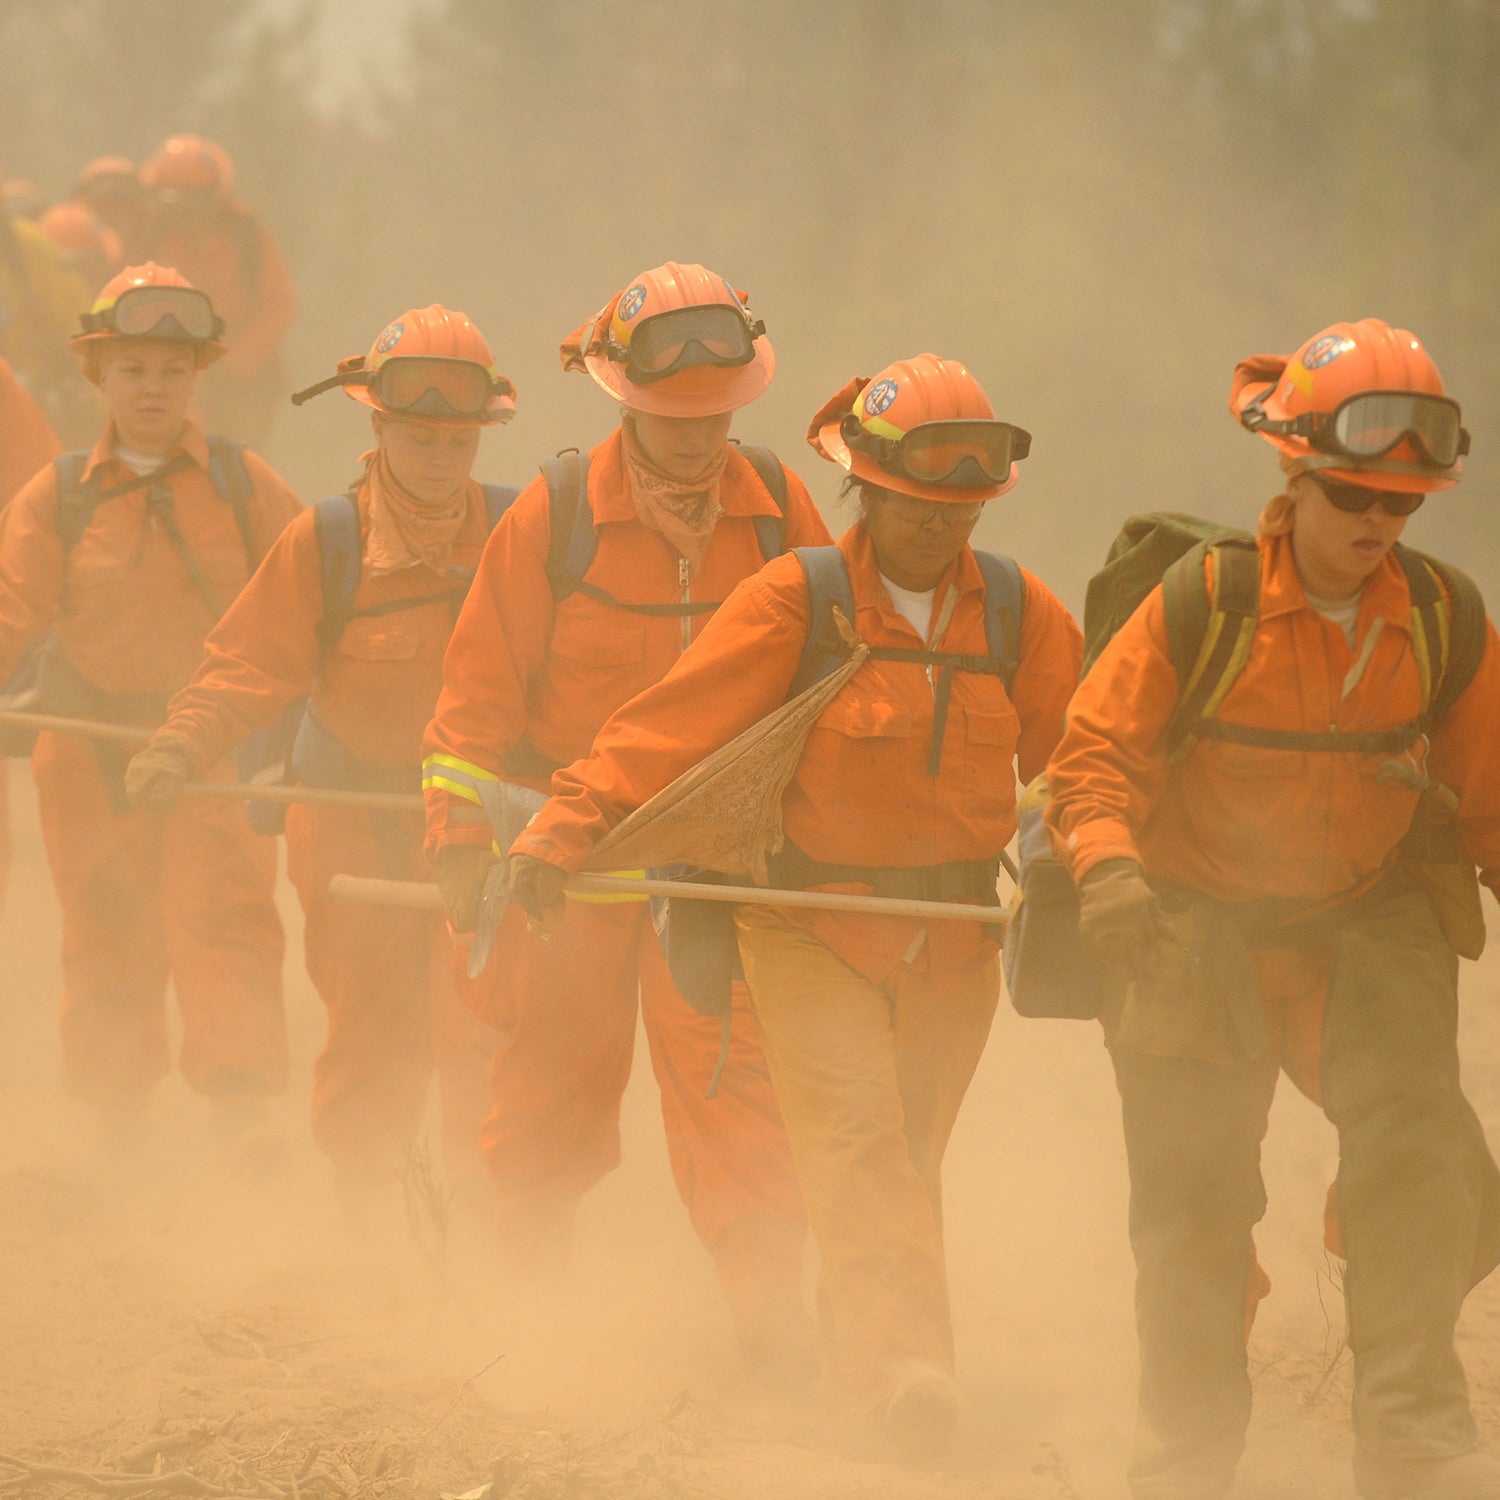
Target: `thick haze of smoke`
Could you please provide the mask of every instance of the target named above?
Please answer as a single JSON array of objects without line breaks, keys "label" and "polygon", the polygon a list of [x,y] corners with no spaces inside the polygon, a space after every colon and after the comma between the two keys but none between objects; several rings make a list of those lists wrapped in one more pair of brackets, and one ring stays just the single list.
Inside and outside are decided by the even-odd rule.
[{"label": "thick haze of smoke", "polygon": [[[701,260],[749,291],[779,354],[770,392],[736,419],[736,432],[773,446],[808,480],[834,527],[838,474],[803,443],[808,418],[852,374],[925,349],[967,361],[998,413],[1034,433],[1019,487],[989,511],[975,540],[1015,553],[1080,610],[1086,579],[1129,510],[1186,510],[1249,524],[1278,484],[1274,455],[1227,416],[1229,376],[1237,358],[1289,350],[1330,321],[1374,314],[1417,330],[1441,366],[1475,438],[1464,484],[1434,498],[1407,533],[1500,593],[1500,535],[1486,508],[1500,481],[1494,266],[1500,262],[1500,8],[1489,0],[428,0],[407,12],[294,0],[0,0],[0,173],[36,179],[57,196],[90,156],[142,157],[170,131],[198,130],[235,154],[242,194],[274,226],[303,304],[288,350],[288,392],[365,348],[391,316],[431,300],[467,310],[520,390],[515,422],[484,437],[482,478],[520,482],[563,445],[588,446],[607,431],[617,409],[589,380],[562,374],[557,345],[633,274],[664,259]],[[52,1397],[61,1452],[78,1428],[144,1433],[159,1393],[220,1389],[182,1367],[140,1362],[193,1327],[159,1327],[163,1306],[280,1308],[291,1347],[325,1338],[385,1339],[355,1376],[374,1382],[386,1356],[435,1370],[437,1420],[460,1380],[509,1350],[482,1390],[509,1411],[654,1400],[723,1358],[726,1333],[710,1273],[672,1195],[649,1072],[638,1065],[625,1120],[627,1166],[588,1200],[579,1259],[584,1283],[567,1318],[534,1308],[524,1328],[492,1287],[487,1266],[427,1320],[410,1293],[382,1295],[370,1320],[358,1277],[307,1279],[321,1249],[318,1188],[298,1179],[310,1202],[246,1229],[211,1196],[207,1216],[152,1265],[165,1287],[154,1303],[131,1279],[149,1240],[77,1247],[98,1225],[81,1210],[55,1274],[21,1228],[0,1231],[34,1277],[18,1327],[70,1305],[68,1276],[114,1332],[68,1328],[115,1384],[114,1409],[56,1360],[0,1375],[0,1407],[27,1414],[1,1448],[47,1435]],[[1093,1027],[1019,1022],[1007,1012],[954,1137],[946,1191],[962,1379],[984,1432],[946,1496],[1119,1494],[1134,1367],[1124,1167],[1109,1070]],[[1331,1135],[1304,1100],[1280,1100],[1268,1150],[1273,1212],[1260,1240],[1278,1295],[1266,1307],[1253,1348],[1262,1422],[1260,1482],[1245,1493],[1303,1499],[1347,1492],[1337,1339],[1318,1306],[1322,1188],[1334,1166]],[[55,915],[34,834],[23,825],[15,890],[0,931],[12,965],[0,1023],[0,1163],[19,1163],[36,1181],[62,1170],[78,1143],[55,1128]],[[267,454],[307,501],[343,487],[368,439],[368,414],[338,394],[285,406]],[[1500,1025],[1492,966],[1465,976],[1471,1091],[1487,1123],[1500,1120]],[[412,25],[358,51],[379,60],[359,89],[327,85],[339,26]],[[287,1119],[303,1111],[322,1011],[289,963],[298,1068]],[[1497,1293],[1487,1289],[1470,1310],[1475,1388],[1492,1419]],[[366,1358],[364,1343],[335,1348],[327,1366],[321,1437],[350,1421],[350,1362]],[[268,1445],[301,1387],[260,1364]],[[165,1106],[186,1137],[201,1125],[194,1100],[171,1084]],[[920,1492],[859,1489],[836,1474],[819,1494]],[[299,1311],[326,1293],[329,1333]]]}]

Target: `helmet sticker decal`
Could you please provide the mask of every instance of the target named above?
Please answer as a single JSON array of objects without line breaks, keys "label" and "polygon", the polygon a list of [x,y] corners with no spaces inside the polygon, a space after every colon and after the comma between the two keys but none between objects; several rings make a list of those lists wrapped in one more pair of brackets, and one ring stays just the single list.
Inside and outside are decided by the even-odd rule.
[{"label": "helmet sticker decal", "polygon": [[400,319],[388,325],[375,342],[375,351],[379,354],[385,354],[399,342],[404,333],[404,324]]},{"label": "helmet sticker decal", "polygon": [[1354,341],[1344,336],[1336,334],[1327,334],[1315,341],[1306,351],[1302,358],[1303,365],[1310,370],[1318,369],[1330,363],[1342,354],[1356,348]]},{"label": "helmet sticker decal", "polygon": [[617,311],[620,321],[628,323],[640,310],[647,299],[647,291],[644,285],[637,283],[625,291],[620,298]]},{"label": "helmet sticker decal", "polygon": [[863,401],[864,412],[868,416],[878,416],[890,406],[897,396],[899,387],[896,380],[888,377],[877,382],[864,392]]}]

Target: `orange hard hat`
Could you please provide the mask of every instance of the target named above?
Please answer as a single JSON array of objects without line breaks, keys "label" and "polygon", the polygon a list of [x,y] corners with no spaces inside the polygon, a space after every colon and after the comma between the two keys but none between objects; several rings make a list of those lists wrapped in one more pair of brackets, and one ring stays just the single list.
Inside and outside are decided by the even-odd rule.
[{"label": "orange hard hat", "polygon": [[187,133],[170,136],[140,170],[143,187],[164,200],[203,199],[225,202],[232,196],[235,173],[232,159],[222,146],[204,137]]},{"label": "orange hard hat", "polygon": [[0,190],[5,209],[10,216],[30,220],[37,220],[45,209],[47,200],[45,195],[35,183],[25,179],[7,179]]},{"label": "orange hard hat", "polygon": [[995,418],[991,402],[971,372],[961,363],[926,353],[890,364],[872,378],[855,377],[814,415],[807,432],[808,443],[823,457],[873,485],[932,501],[969,503],[991,499],[1007,492],[1018,480],[1018,463],[1030,452],[1030,433]]},{"label": "orange hard hat", "polygon": [[122,259],[121,243],[117,234],[84,203],[75,199],[62,202],[47,210],[40,220],[40,226],[70,261],[97,259],[110,271],[119,266]]},{"label": "orange hard hat", "polygon": [[1254,355],[1237,364],[1229,407],[1238,420],[1305,469],[1326,473],[1334,480],[1397,493],[1423,493],[1456,485],[1469,444],[1458,403],[1445,395],[1440,371],[1415,334],[1374,318],[1332,324],[1306,341],[1293,355]]},{"label": "orange hard hat", "polygon": [[127,158],[116,156],[97,157],[87,163],[80,172],[74,187],[74,196],[91,199],[97,196],[134,196],[141,191],[140,177],[136,165]]},{"label": "orange hard hat", "polygon": [[351,398],[394,418],[435,422],[447,426],[485,425],[509,421],[515,412],[515,390],[511,380],[499,373],[486,338],[466,314],[435,304],[405,311],[382,330],[366,355],[349,356],[339,362],[337,374],[293,395],[296,406],[324,391],[340,385]]},{"label": "orange hard hat", "polygon": [[694,417],[724,414],[754,401],[768,386],[775,371],[775,355],[763,324],[750,313],[747,296],[703,265],[669,262],[641,273],[562,343],[560,353],[565,371],[585,370],[602,389],[629,408],[663,416]]},{"label": "orange hard hat", "polygon": [[90,375],[96,373],[98,347],[107,340],[142,339],[186,343],[194,348],[198,367],[205,367],[226,353],[221,338],[224,327],[208,296],[174,269],[148,262],[121,270],[104,285],[88,313],[83,315],[81,332],[73,337],[70,344],[83,355]]}]

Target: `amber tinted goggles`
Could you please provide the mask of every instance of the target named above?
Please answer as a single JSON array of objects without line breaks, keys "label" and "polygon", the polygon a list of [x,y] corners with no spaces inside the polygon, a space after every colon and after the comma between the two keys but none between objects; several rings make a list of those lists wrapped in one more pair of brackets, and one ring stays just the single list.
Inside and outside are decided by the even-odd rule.
[{"label": "amber tinted goggles", "polygon": [[1028,456],[1031,440],[1029,432],[1007,423],[990,420],[958,420],[919,424],[897,440],[870,434],[852,412],[843,418],[839,432],[849,447],[871,455],[882,468],[923,483],[968,487],[1007,482],[1012,464]]},{"label": "amber tinted goggles", "polygon": [[496,396],[514,398],[514,387],[504,376],[493,376],[488,369],[472,361],[433,356],[401,356],[387,359],[373,372],[358,368],[343,371],[293,396],[295,405],[336,386],[365,385],[383,409],[406,416],[482,422],[490,416],[490,403]]},{"label": "amber tinted goggles", "polygon": [[611,340],[604,346],[609,359],[625,365],[628,378],[635,384],[651,384],[690,366],[703,365],[730,368],[746,365],[754,358],[754,340],[765,332],[764,324],[726,303],[670,310],[650,316],[631,331],[628,347]]}]

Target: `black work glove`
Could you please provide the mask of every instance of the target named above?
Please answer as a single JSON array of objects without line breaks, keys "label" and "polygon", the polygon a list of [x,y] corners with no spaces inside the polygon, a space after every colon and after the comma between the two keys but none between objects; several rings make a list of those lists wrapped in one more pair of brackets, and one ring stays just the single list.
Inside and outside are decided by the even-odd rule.
[{"label": "black work glove", "polygon": [[1161,933],[1158,901],[1138,862],[1127,857],[1103,860],[1084,877],[1080,890],[1079,937],[1105,971],[1120,970],[1135,978],[1145,973],[1156,955]]},{"label": "black work glove", "polygon": [[533,927],[545,934],[553,933],[561,924],[565,909],[563,888],[569,878],[569,872],[538,858],[523,854],[511,854],[509,862],[509,889],[511,900],[522,907],[533,920]]},{"label": "black work glove", "polygon": [[124,782],[126,799],[133,809],[164,817],[174,811],[180,799],[182,786],[194,775],[194,757],[186,740],[175,734],[157,733],[148,744],[131,758],[125,771]]},{"label": "black work glove", "polygon": [[444,909],[454,930],[461,933],[474,932],[487,873],[496,861],[492,850],[485,845],[449,844],[439,848],[434,861],[433,878],[441,893]]}]

